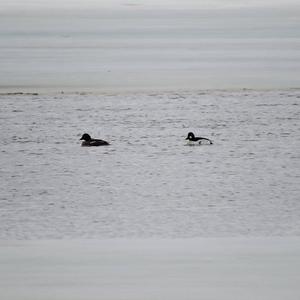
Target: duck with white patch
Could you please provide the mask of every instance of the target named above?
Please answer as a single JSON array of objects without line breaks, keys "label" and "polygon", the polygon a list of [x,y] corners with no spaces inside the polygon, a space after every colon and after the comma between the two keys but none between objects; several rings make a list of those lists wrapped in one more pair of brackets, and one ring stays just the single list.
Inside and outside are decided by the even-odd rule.
[{"label": "duck with white patch", "polygon": [[200,145],[205,143],[206,145],[207,143],[211,145],[212,144],[214,143],[210,140],[210,139],[202,137],[196,137],[193,132],[189,132],[187,137],[186,139],[190,145],[200,144]]},{"label": "duck with white patch", "polygon": [[100,139],[93,139],[89,134],[85,133],[84,133],[80,139],[80,140],[84,140],[83,141],[81,145],[82,146],[88,146],[86,147],[95,146],[102,146],[111,145],[108,142]]}]

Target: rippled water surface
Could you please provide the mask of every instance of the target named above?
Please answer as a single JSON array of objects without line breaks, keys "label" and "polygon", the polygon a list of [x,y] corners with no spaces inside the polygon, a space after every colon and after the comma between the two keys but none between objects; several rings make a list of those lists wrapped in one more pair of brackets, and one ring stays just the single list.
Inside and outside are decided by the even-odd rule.
[{"label": "rippled water surface", "polygon": [[[165,93],[158,94],[92,95],[1,95],[1,159],[0,238],[19,238],[23,239],[50,238],[150,237],[166,237],[300,235],[300,206],[299,201],[300,95],[298,90],[282,91],[245,91],[233,92],[225,91]],[[90,148],[80,147],[79,137],[85,132],[111,142],[111,146]],[[189,131],[213,139],[214,145],[187,146],[184,139]]]}]

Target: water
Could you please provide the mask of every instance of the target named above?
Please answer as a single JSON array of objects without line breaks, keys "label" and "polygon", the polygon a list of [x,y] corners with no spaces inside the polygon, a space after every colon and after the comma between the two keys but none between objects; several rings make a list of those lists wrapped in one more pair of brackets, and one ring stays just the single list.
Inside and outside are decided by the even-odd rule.
[{"label": "water", "polygon": [[[1,153],[0,239],[105,238],[117,237],[136,238],[157,237],[162,238],[238,236],[283,236],[300,234],[299,175],[299,155],[300,141],[299,134],[300,94],[298,90],[266,91],[243,90],[237,91],[161,92],[157,93],[37,95],[0,95]],[[85,132],[112,142],[110,147],[80,148],[80,135]],[[189,131],[213,139],[214,145],[187,146],[184,139]]]}]

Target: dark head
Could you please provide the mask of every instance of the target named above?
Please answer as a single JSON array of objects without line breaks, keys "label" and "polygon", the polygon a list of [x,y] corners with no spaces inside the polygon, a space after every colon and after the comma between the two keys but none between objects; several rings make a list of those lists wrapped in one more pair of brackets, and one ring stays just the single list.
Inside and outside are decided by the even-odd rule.
[{"label": "dark head", "polygon": [[80,139],[81,140],[90,141],[91,139],[90,135],[86,133],[85,134],[84,133]]},{"label": "dark head", "polygon": [[192,139],[196,137],[194,136],[193,132],[189,132],[187,137],[186,140],[189,140],[191,137]]}]

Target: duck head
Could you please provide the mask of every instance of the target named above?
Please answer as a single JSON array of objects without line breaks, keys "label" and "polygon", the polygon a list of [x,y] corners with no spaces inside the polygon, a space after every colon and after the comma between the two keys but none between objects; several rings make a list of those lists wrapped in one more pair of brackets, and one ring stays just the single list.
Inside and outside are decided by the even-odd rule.
[{"label": "duck head", "polygon": [[194,134],[192,133],[194,132],[189,132],[187,137],[186,140],[189,140],[195,138]]},{"label": "duck head", "polygon": [[91,140],[91,136],[89,134],[85,133],[84,133],[80,139],[81,140],[90,141]]}]

